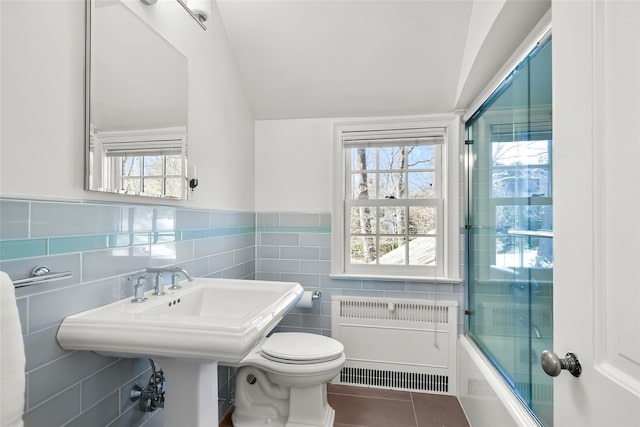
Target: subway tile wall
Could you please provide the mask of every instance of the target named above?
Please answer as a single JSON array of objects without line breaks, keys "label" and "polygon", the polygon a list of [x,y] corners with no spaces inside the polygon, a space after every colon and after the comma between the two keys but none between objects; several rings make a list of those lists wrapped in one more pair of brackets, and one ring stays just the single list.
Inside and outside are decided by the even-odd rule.
[{"label": "subway tile wall", "polygon": [[464,285],[457,283],[394,281],[339,279],[330,277],[331,251],[331,217],[329,213],[257,212],[256,227],[257,240],[256,245],[256,279],[263,280],[297,281],[308,291],[320,290],[323,297],[310,308],[294,308],[283,320],[275,330],[280,331],[309,332],[331,336],[331,295],[415,298],[438,300],[453,300],[459,302],[459,331],[462,331]]},{"label": "subway tile wall", "polygon": [[[205,211],[161,206],[7,199],[0,198],[0,270],[7,272],[14,280],[28,276],[33,266],[44,265],[55,271],[72,271],[72,278],[15,289],[25,345],[27,393],[24,419],[26,427],[85,426],[162,426],[162,409],[149,413],[140,411],[137,404],[128,400],[129,391],[135,383],[146,384],[150,376],[149,362],[145,359],[123,359],[104,357],[91,352],[73,352],[61,350],[56,340],[57,327],[66,316],[131,296],[133,291],[126,276],[144,271],[148,266],[183,265],[197,277],[255,278],[255,213],[249,212]],[[232,391],[232,370],[220,366],[219,379],[220,396],[228,396]],[[228,400],[220,403],[220,414],[224,415],[231,406]]]},{"label": "subway tile wall", "polygon": [[[26,354],[27,399],[24,418],[26,426],[77,426],[96,425],[129,427],[142,425],[149,427],[162,426],[162,409],[147,414],[128,400],[129,391],[136,382],[146,384],[150,375],[148,360],[107,358],[90,352],[66,352],[59,347],[55,338],[59,324],[66,316],[131,296],[132,290],[126,276],[144,271],[147,266],[184,265],[197,277],[219,277],[292,281],[300,282],[307,290],[321,290],[324,296],[311,308],[296,308],[277,326],[276,331],[301,331],[330,335],[331,295],[380,296],[456,300],[463,306],[463,285],[448,283],[333,279],[329,277],[331,257],[331,219],[329,213],[248,212],[206,211],[161,206],[6,199],[0,198],[0,269],[15,279],[26,277],[35,265],[45,265],[53,271],[72,271],[73,278],[17,289],[17,303],[21,317]],[[233,369],[220,366],[219,376],[220,396],[229,396],[233,391]],[[220,403],[220,415],[225,414],[231,406],[228,400]]]}]

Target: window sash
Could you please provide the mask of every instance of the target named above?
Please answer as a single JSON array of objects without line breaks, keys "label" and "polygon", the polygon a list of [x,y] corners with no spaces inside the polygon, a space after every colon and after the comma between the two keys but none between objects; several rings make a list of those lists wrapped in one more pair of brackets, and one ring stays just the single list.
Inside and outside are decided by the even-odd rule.
[{"label": "window sash", "polygon": [[[344,148],[345,167],[346,171],[345,181],[345,200],[353,199],[353,176],[363,174],[375,174],[376,178],[376,195],[380,195],[380,181],[378,177],[383,174],[402,174],[407,186],[409,186],[409,174],[416,173],[434,173],[433,189],[434,193],[432,197],[426,197],[423,199],[412,199],[406,198],[410,200],[420,200],[437,199],[442,198],[443,194],[443,164],[442,145],[435,147],[434,156],[433,167],[429,168],[396,168],[382,169],[378,167],[370,169],[360,170],[354,170],[352,167],[351,158],[352,150],[363,147]],[[376,200],[380,197],[363,199],[361,200]],[[386,145],[382,145],[378,148],[389,147],[393,147]],[[391,200],[403,200],[404,198],[395,198]],[[408,145],[400,145],[397,147],[403,147]]]},{"label": "window sash", "polygon": [[[105,171],[111,171],[110,177],[118,182],[116,188],[127,189],[126,182],[138,182],[138,184],[141,194],[149,194],[149,191],[145,191],[145,180],[160,180],[161,184],[160,197],[168,196],[168,180],[184,179],[181,174],[167,174],[168,165],[167,158],[168,154],[161,155],[155,154],[149,157],[162,157],[161,173],[157,174],[145,174],[144,167],[144,155],[132,154],[127,154],[123,156],[108,156],[104,158],[107,165]],[[123,159],[127,157],[140,157],[140,171],[134,175],[124,175],[123,166]],[[171,197],[179,197],[179,195],[174,195]],[[175,156],[177,154],[170,154]]]},{"label": "window sash", "polygon": [[[343,254],[344,270],[345,274],[372,274],[376,273],[406,275],[417,275],[439,277],[444,273],[444,255],[445,251],[444,238],[445,223],[444,214],[444,201],[440,199],[413,200],[399,199],[389,200],[385,199],[379,200],[354,199],[346,201],[343,213],[344,219],[344,229]],[[370,207],[434,207],[436,212],[436,225],[435,232],[429,233],[410,233],[408,221],[402,233],[393,234],[381,232],[379,224],[379,216],[376,214],[376,225],[375,232],[370,234],[352,233],[351,226],[351,210],[355,207]],[[410,264],[410,237],[435,237],[435,263],[426,265]],[[367,264],[352,263],[351,254],[351,243],[352,237],[369,237],[376,238],[376,262]],[[404,248],[405,252],[405,264],[381,264],[379,261],[382,256],[379,252],[381,238],[405,238]]]}]

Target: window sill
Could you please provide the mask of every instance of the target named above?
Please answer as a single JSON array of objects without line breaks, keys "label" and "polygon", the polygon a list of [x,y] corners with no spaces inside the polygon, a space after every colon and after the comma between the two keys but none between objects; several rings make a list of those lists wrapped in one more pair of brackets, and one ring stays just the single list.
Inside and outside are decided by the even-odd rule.
[{"label": "window sill", "polygon": [[449,284],[462,284],[463,280],[459,278],[439,277],[412,276],[390,275],[378,275],[352,274],[340,273],[338,274],[330,274],[329,277],[334,279],[353,280],[367,280],[390,281],[397,281],[420,282],[428,283]]}]

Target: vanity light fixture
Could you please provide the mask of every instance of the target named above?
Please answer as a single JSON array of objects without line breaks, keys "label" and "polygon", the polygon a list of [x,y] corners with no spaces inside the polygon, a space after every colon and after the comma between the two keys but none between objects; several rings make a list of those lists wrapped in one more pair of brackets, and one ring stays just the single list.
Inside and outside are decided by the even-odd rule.
[{"label": "vanity light fixture", "polygon": [[198,186],[197,171],[197,167],[194,165],[192,169],[192,172],[191,179],[189,179],[188,184],[191,191],[195,191],[193,190]]},{"label": "vanity light fixture", "polygon": [[[206,32],[207,28],[203,23],[208,20],[209,14],[210,4],[210,0],[198,0],[192,9],[187,5],[186,0],[177,0],[178,2],[189,14]],[[147,5],[151,5],[155,4],[159,0],[141,0],[141,2]]]},{"label": "vanity light fixture", "polygon": [[178,2],[189,14],[206,32],[207,28],[204,23],[209,17],[210,0],[198,1],[198,5],[192,9],[188,6],[185,0],[177,0]]},{"label": "vanity light fixture", "polygon": [[198,185],[198,179],[194,178],[191,178],[189,182],[189,186],[191,189],[191,191],[195,191],[194,190]]},{"label": "vanity light fixture", "polygon": [[197,17],[200,22],[203,23],[207,21],[210,15],[211,11],[211,0],[182,0],[186,2],[190,9]]}]

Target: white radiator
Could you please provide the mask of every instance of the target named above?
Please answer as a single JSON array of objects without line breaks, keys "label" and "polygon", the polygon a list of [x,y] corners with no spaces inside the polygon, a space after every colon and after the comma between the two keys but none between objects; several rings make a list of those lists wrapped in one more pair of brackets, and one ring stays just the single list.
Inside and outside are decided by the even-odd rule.
[{"label": "white radiator", "polygon": [[458,302],[387,298],[332,296],[332,337],[344,344],[347,361],[334,383],[367,386],[377,388],[456,395],[457,325]]}]

